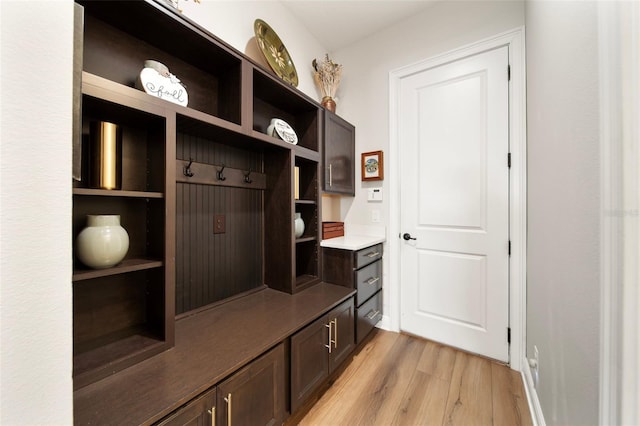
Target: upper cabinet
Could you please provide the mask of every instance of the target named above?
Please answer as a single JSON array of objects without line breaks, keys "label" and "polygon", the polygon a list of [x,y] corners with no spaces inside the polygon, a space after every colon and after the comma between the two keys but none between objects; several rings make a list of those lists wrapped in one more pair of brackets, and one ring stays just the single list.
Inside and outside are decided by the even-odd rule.
[{"label": "upper cabinet", "polygon": [[[74,384],[76,389],[174,346],[175,317],[191,315],[220,301],[267,287],[293,294],[319,281],[319,186],[322,107],[315,101],[263,69],[162,2],[148,1],[95,2],[81,0],[83,25],[77,29],[82,45],[76,52],[76,61],[82,64],[76,121],[81,134],[73,149],[82,150],[83,178],[73,183],[73,241],[86,224],[87,215],[120,215],[121,225],[128,231],[130,242],[128,253],[119,265],[101,270],[84,267],[74,251]],[[122,181],[117,189],[100,189],[88,179],[94,154],[87,148],[91,139],[92,122],[116,123],[122,134],[117,159]],[[139,89],[138,78],[147,60],[161,62],[187,87],[188,106],[181,106]],[[265,134],[272,118],[285,119],[298,134],[297,146]],[[304,234],[296,237],[294,221],[297,212],[305,222]]]},{"label": "upper cabinet", "polygon": [[355,152],[355,127],[340,117],[333,113],[325,110],[324,114],[323,179],[323,188],[324,192],[329,193],[355,196],[355,169],[356,165]]}]

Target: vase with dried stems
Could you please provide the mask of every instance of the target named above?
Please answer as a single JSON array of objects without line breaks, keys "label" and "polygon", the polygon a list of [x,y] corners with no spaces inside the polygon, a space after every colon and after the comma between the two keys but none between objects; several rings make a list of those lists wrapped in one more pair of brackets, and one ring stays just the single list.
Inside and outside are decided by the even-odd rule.
[{"label": "vase with dried stems", "polygon": [[335,97],[342,75],[342,65],[334,63],[327,54],[325,54],[325,58],[320,63],[315,59],[311,62],[314,69],[314,79],[320,90],[322,97],[321,103],[323,107],[332,112],[335,112],[336,106]]}]

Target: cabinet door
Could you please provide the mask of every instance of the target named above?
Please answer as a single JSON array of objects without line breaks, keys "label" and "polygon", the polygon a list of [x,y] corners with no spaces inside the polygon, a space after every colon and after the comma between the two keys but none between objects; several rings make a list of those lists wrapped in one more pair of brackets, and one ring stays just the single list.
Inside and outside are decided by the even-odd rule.
[{"label": "cabinet door", "polygon": [[171,415],[157,425],[159,426],[215,426],[216,387],[208,391]]},{"label": "cabinet door", "polygon": [[328,321],[325,315],[291,337],[291,411],[294,412],[307,398],[328,376]]},{"label": "cabinet door", "polygon": [[217,401],[217,414],[218,425],[235,426],[249,425],[254,426],[283,424],[285,412],[285,396],[284,345],[280,344],[238,372],[218,386]]},{"label": "cabinet door", "polygon": [[355,195],[355,127],[338,116],[328,111],[325,111],[324,118],[324,183],[323,188],[325,192],[351,195]]},{"label": "cabinet door", "polygon": [[329,313],[329,321],[333,320],[333,328],[332,337],[334,346],[329,357],[329,373],[333,372],[342,362],[346,360],[355,347],[355,311],[353,298],[350,298],[337,307]]}]

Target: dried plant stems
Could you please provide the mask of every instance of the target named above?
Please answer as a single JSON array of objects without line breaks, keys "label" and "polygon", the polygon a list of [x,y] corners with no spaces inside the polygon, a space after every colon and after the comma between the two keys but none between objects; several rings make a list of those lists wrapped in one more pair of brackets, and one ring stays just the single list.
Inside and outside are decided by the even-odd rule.
[{"label": "dried plant stems", "polygon": [[336,94],[342,75],[342,65],[337,64],[330,59],[326,53],[324,60],[321,63],[314,59],[312,63],[315,70],[314,75],[314,79],[320,90],[323,97],[329,97],[334,98]]}]

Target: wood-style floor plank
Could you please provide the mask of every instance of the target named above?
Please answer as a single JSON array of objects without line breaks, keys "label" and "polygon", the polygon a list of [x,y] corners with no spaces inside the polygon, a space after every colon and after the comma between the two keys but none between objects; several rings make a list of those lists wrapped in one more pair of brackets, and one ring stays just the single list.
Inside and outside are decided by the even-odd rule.
[{"label": "wood-style floor plank", "polygon": [[353,417],[355,425],[371,425],[375,424],[386,425],[391,424],[401,404],[406,389],[410,383],[421,355],[424,350],[425,342],[406,335],[401,335],[392,349],[386,356],[384,361],[375,375],[370,376],[364,391],[357,396],[356,407],[363,407],[364,409],[359,408]]},{"label": "wood-style floor plank", "polygon": [[418,370],[438,378],[449,381],[451,380],[456,357],[456,350],[450,347],[442,345],[438,343],[430,341],[426,341],[426,346],[421,358],[417,366]]},{"label": "wood-style floor plank", "polygon": [[516,425],[531,426],[532,422],[526,397],[524,393],[521,376],[516,372],[496,364],[492,364],[492,392],[494,419],[494,423],[498,425]]},{"label": "wood-style floor plank", "polygon": [[361,350],[340,376],[301,421],[301,425],[325,426],[358,425],[374,426],[463,425],[491,425],[528,426],[532,423],[520,375],[501,364],[433,342],[416,337],[378,330],[376,334]]},{"label": "wood-style floor plank", "polygon": [[402,404],[397,411],[392,423],[394,425],[442,425],[446,406],[449,387],[449,382],[423,372],[416,370],[411,382],[407,388],[403,397]]},{"label": "wood-style floor plank", "polygon": [[491,425],[493,422],[491,361],[462,352],[457,353],[450,386],[444,422],[445,425]]}]

